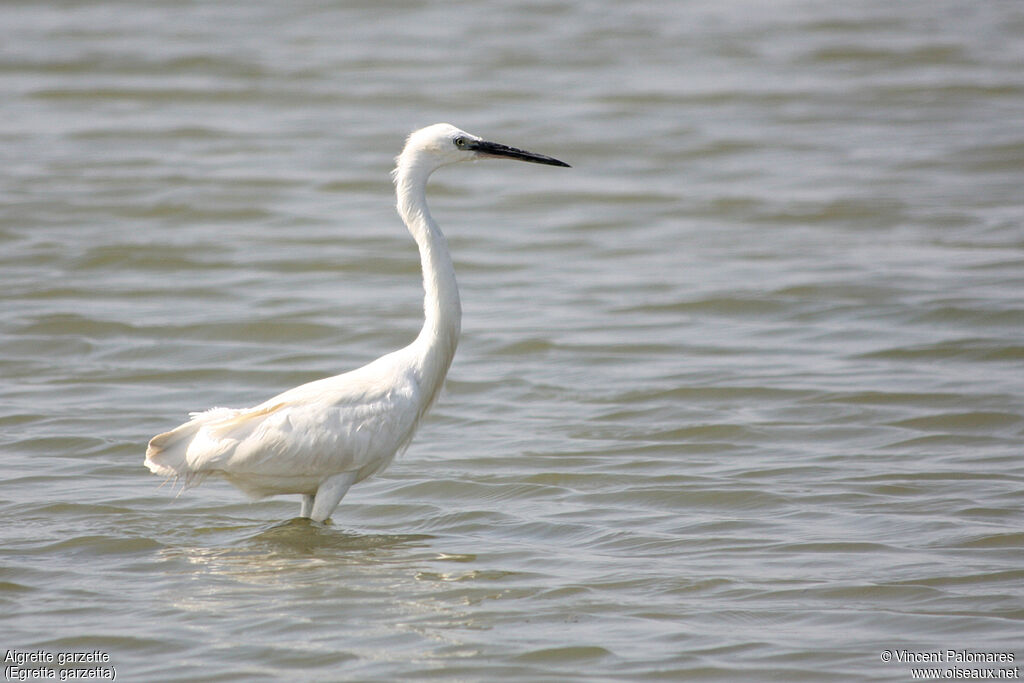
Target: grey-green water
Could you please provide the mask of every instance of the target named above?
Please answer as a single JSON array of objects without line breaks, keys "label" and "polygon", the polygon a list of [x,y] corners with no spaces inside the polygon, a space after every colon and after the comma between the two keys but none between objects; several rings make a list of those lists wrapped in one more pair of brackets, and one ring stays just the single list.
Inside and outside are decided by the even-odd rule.
[{"label": "grey-green water", "polygon": [[[234,3],[208,2],[23,2],[0,7],[0,284],[0,649],[103,652],[121,681],[336,680],[911,680],[911,665],[883,652],[971,651],[1024,654],[1024,463],[1024,5],[1014,2],[678,2]],[[388,171],[407,131],[436,121],[567,160],[573,170],[491,162],[442,170],[432,180],[430,203],[452,246],[465,304],[464,335],[445,392],[408,452],[384,474],[351,490],[327,527],[296,520],[298,497],[253,502],[213,480],[179,497],[141,466],[146,439],[210,405],[249,405],[296,384],[357,366],[410,340],[420,326],[421,294],[416,249],[393,212]]]}]

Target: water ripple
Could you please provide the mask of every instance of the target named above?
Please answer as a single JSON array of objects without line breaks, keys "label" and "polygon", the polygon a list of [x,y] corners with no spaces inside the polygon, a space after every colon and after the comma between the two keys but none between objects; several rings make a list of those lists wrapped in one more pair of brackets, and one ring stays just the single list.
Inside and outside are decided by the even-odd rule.
[{"label": "water ripple", "polygon": [[[871,681],[911,676],[904,666],[879,662],[882,649],[1014,651],[1023,618],[1020,437],[1024,433],[1021,198],[1024,14],[1016,3],[875,2],[856,10],[842,4],[686,3],[481,3],[298,3],[99,3],[3,8],[0,222],[0,436],[6,476],[0,484],[0,591],[7,648],[105,651],[124,680],[704,680]],[[388,170],[407,130],[440,120],[568,160],[574,169],[557,177],[527,165],[474,164],[442,170],[431,182],[431,208],[449,237],[464,299],[463,336],[446,390],[409,451],[390,470],[352,490],[329,525],[297,519],[298,499],[249,500],[217,480],[183,494],[148,475],[140,463],[147,438],[206,406],[251,404],[290,386],[359,365],[414,338],[422,316],[419,259],[395,214]]]}]

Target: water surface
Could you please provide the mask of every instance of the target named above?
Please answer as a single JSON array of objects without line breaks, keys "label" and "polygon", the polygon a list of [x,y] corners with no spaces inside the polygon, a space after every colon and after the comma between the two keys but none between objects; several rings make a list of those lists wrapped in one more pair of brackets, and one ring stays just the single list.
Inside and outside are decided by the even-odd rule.
[{"label": "water surface", "polygon": [[[1023,631],[1024,235],[1024,10],[1016,3],[641,2],[329,3],[311,0],[280,5],[163,2],[17,3],[0,8],[0,278],[0,441],[6,473],[0,485],[0,643],[6,650],[105,651],[120,680],[911,680],[910,664],[881,661],[884,650],[1017,652]],[[297,520],[298,497],[251,502],[220,481],[177,495],[141,466],[147,438],[212,405],[251,405],[288,387],[354,367],[409,341],[419,329],[422,302],[416,249],[394,214],[388,171],[407,131],[438,121],[569,161],[573,170],[493,162],[441,170],[429,188],[433,212],[449,237],[462,289],[465,332],[445,392],[408,452],[385,473],[351,490],[327,527]]]}]

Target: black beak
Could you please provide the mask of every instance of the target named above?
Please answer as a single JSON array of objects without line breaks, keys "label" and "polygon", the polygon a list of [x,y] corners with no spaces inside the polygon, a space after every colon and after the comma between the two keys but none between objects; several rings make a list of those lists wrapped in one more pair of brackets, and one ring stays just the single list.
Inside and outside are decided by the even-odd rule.
[{"label": "black beak", "polygon": [[498,143],[486,141],[473,142],[470,148],[481,156],[507,158],[515,159],[535,163],[563,167],[570,167],[570,165],[552,157],[533,153]]}]

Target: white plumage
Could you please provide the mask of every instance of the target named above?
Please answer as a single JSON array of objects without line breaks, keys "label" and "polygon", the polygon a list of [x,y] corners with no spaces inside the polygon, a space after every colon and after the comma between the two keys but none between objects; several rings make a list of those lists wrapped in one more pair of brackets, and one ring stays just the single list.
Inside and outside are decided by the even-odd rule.
[{"label": "white plumage", "polygon": [[351,485],[385,468],[410,442],[418,424],[438,394],[455,352],[461,326],[461,308],[454,270],[444,237],[428,211],[424,191],[431,172],[444,165],[484,157],[502,157],[558,166],[569,166],[562,161],[483,140],[447,124],[436,124],[411,133],[393,171],[398,211],[418,246],[423,270],[425,323],[418,337],[409,345],[350,372],[301,385],[247,409],[216,408],[193,414],[191,421],[152,438],[147,449],[145,464],[155,474],[183,479],[186,486],[199,484],[208,474],[221,476],[252,497],[286,494],[302,494],[301,516],[322,522],[329,517]]}]

